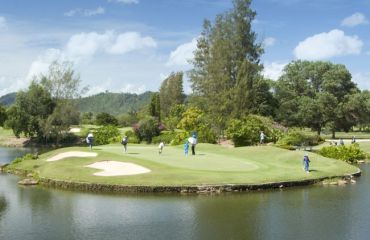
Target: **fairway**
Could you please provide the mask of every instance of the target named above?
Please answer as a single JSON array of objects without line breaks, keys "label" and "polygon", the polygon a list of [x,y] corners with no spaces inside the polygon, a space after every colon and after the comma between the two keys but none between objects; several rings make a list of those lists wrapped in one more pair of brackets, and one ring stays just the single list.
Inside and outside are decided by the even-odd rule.
[{"label": "fairway", "polygon": [[[360,169],[344,162],[319,156],[313,153],[308,153],[311,160],[310,173],[305,173],[302,169],[303,151],[290,151],[271,146],[244,147],[231,149],[209,144],[198,144],[195,156],[185,156],[181,146],[165,146],[163,153],[159,156],[157,147],[152,145],[128,145],[128,153],[124,153],[122,145],[114,145],[98,146],[93,148],[93,152],[97,153],[97,157],[71,157],[53,162],[47,162],[47,159],[61,153],[75,151],[91,151],[86,147],[75,147],[59,149],[42,155],[38,160],[28,160],[12,165],[12,168],[24,170],[34,171],[42,178],[63,181],[69,181],[81,183],[114,184],[129,186],[182,186],[236,184],[259,184],[286,181],[293,181],[326,177],[341,176],[356,173]],[[127,176],[111,176],[107,177],[93,175],[100,170],[85,167],[100,161],[115,161],[139,165],[151,171],[147,173]]]}]

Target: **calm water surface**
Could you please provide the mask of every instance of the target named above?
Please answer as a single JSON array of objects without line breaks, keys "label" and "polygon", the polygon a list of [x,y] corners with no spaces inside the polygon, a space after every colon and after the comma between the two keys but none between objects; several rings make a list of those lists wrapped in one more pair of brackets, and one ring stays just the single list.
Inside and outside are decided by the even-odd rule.
[{"label": "calm water surface", "polygon": [[[370,165],[362,166],[363,174],[356,184],[344,186],[310,187],[248,193],[238,193],[209,196],[205,195],[153,194],[132,194],[108,195],[56,190],[39,187],[22,187],[17,185],[18,177],[6,174],[0,174],[0,240],[31,240],[36,239],[40,240],[79,239],[83,240],[100,239],[104,240],[117,239],[311,239],[370,239],[370,173]],[[8,162],[16,156],[25,153],[14,149],[0,148],[0,163]]]}]

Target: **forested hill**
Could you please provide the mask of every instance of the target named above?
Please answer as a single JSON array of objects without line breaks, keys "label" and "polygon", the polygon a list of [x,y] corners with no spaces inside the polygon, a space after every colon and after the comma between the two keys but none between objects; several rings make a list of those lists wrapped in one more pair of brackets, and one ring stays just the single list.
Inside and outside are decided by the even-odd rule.
[{"label": "forested hill", "polygon": [[82,98],[77,100],[79,109],[82,112],[91,112],[95,113],[104,112],[109,113],[115,115],[128,112],[131,110],[138,110],[145,106],[149,104],[152,96],[154,92],[147,92],[140,94],[122,93],[118,93],[104,92],[106,93],[101,93],[87,97]]},{"label": "forested hill", "polygon": [[[154,92],[146,92],[141,94],[121,93],[117,93],[105,92],[94,95],[77,99],[77,104],[81,112],[91,112],[95,113],[106,112],[115,115],[128,112],[131,110],[139,110],[143,107],[149,104],[152,96]],[[16,93],[10,93],[0,97],[0,104],[5,106],[9,106],[14,103],[16,97]]]},{"label": "forested hill", "polygon": [[14,103],[16,97],[16,93],[14,92],[15,93],[11,93],[1,96],[0,99],[0,104],[5,106],[9,106]]}]

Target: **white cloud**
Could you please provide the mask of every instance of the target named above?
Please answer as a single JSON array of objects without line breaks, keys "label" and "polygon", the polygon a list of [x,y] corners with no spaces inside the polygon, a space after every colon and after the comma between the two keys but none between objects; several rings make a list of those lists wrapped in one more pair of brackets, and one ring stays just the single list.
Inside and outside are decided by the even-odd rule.
[{"label": "white cloud", "polygon": [[264,68],[262,73],[264,76],[265,77],[274,80],[276,80],[282,75],[284,67],[289,63],[286,62],[268,62],[264,63]]},{"label": "white cloud", "polygon": [[353,81],[357,84],[360,89],[366,90],[370,90],[370,72],[364,72],[362,73],[357,73],[353,74]]},{"label": "white cloud", "polygon": [[186,43],[179,46],[173,51],[171,52],[168,60],[166,64],[166,66],[188,66],[189,62],[188,61],[194,58],[194,51],[196,50],[197,44],[197,38],[193,38],[191,42]]},{"label": "white cloud", "polygon": [[84,57],[91,57],[99,51],[110,54],[121,55],[137,50],[148,48],[153,48],[157,46],[156,41],[151,37],[145,36],[141,36],[141,34],[136,32],[129,32],[118,34],[113,31],[107,31],[101,35],[95,32],[77,34],[72,36],[68,42],[66,46],[65,51],[68,57],[72,58],[77,60]]},{"label": "white cloud", "polygon": [[143,37],[139,34],[141,33],[133,32],[126,32],[128,33],[119,34],[116,39],[114,43],[112,45],[108,47],[107,52],[113,54],[123,54],[136,50],[147,48],[157,47],[157,44],[153,38],[149,37]]},{"label": "white cloud", "polygon": [[362,49],[363,43],[357,35],[349,36],[345,35],[343,31],[337,29],[333,29],[335,30],[314,35],[314,36],[306,38],[304,41],[300,42],[294,50],[294,54],[296,58],[301,59],[311,60],[326,59],[337,56],[354,55],[360,54]]},{"label": "white cloud", "polygon": [[265,38],[263,42],[263,44],[265,47],[269,47],[275,45],[276,41],[276,39],[272,37],[267,37],[269,38]]},{"label": "white cloud", "polygon": [[108,0],[108,2],[113,2],[127,4],[138,4],[139,2],[139,0]]},{"label": "white cloud", "polygon": [[358,25],[362,25],[367,24],[369,23],[365,16],[361,13],[358,13],[358,12],[342,20],[341,24],[342,26],[353,27]]},{"label": "white cloud", "polygon": [[0,16],[0,29],[8,27],[7,26],[7,22],[5,18],[5,17]]},{"label": "white cloud", "polygon": [[70,10],[70,11],[64,13],[64,16],[71,17],[75,16],[76,15],[84,16],[88,17],[96,15],[104,14],[105,13],[105,9],[103,7],[99,7],[96,9],[81,9],[79,8]]},{"label": "white cloud", "polygon": [[113,31],[106,31],[105,33],[101,34],[94,32],[76,34],[71,36],[64,48],[60,49],[53,49],[55,48],[48,49],[34,61],[32,62],[26,78],[29,79],[36,75],[47,72],[49,64],[56,60],[65,61],[71,61],[78,65],[83,60],[87,61],[92,59],[96,54],[101,53],[117,55],[123,55],[130,52],[147,48],[156,47],[156,42],[150,37],[142,37],[138,32],[129,32],[118,34]]},{"label": "white cloud", "polygon": [[146,91],[146,86],[144,85],[137,86],[132,84],[128,84],[122,88],[121,91],[122,92],[127,93],[131,93],[140,94]]}]

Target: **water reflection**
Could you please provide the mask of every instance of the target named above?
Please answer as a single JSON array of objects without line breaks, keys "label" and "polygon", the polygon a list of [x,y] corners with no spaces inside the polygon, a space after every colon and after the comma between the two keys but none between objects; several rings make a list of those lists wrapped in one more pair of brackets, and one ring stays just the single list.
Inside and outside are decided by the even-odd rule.
[{"label": "water reflection", "polygon": [[4,215],[7,208],[8,203],[7,202],[4,196],[0,196],[0,222],[2,219],[3,215]]}]

